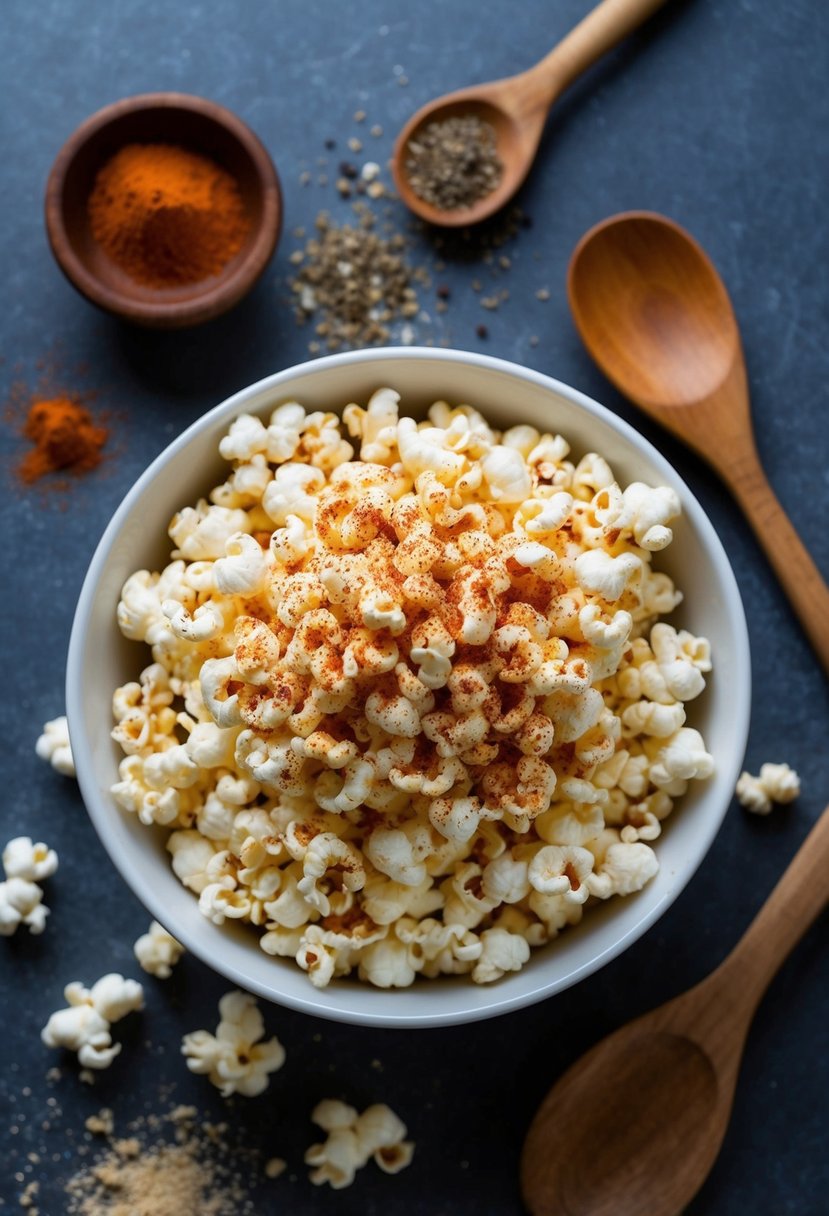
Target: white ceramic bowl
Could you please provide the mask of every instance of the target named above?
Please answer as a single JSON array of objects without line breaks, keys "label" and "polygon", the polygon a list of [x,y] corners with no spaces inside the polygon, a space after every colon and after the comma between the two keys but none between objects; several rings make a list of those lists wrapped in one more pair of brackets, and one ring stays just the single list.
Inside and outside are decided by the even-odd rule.
[{"label": "white ceramic bowl", "polygon": [[[89,813],[107,851],[139,899],[188,949],[235,984],[286,1006],[333,1019],[375,1026],[433,1026],[461,1023],[514,1010],[553,994],[587,976],[634,942],[662,915],[690,879],[711,844],[731,798],[747,738],[750,695],[750,660],[745,619],[734,575],[714,529],[685,484],[655,448],[628,425],[584,395],[545,376],[504,361],[472,353],[415,348],[393,348],[335,355],[283,371],[241,391],[198,420],[158,457],[128,493],[100,541],[81,593],[70,643],[67,674],[67,711],[79,782]],[[292,960],[268,957],[258,946],[257,931],[229,922],[218,928],[200,914],[195,897],[174,876],[164,846],[167,831],[146,828],[116,805],[110,794],[121,753],[110,738],[112,690],[135,677],[149,660],[147,648],[123,639],[116,624],[116,607],[124,580],[137,568],[161,569],[171,547],[165,531],[172,515],[224,479],[217,443],[239,412],[268,413],[280,402],[291,398],[312,409],[340,409],[350,401],[363,402],[383,384],[401,392],[401,412],[421,412],[435,399],[472,403],[497,427],[525,423],[564,434],[577,456],[594,449],[609,460],[619,480],[673,485],[684,505],[673,543],[657,560],[686,594],[674,620],[711,640],[715,667],[706,692],[689,706],[689,723],[700,729],[717,764],[713,778],[693,785],[671,816],[657,846],[661,870],[641,893],[592,908],[581,924],[533,954],[525,969],[489,986],[477,986],[465,977],[418,982],[409,989],[386,992],[354,980],[340,980],[318,992]]]}]

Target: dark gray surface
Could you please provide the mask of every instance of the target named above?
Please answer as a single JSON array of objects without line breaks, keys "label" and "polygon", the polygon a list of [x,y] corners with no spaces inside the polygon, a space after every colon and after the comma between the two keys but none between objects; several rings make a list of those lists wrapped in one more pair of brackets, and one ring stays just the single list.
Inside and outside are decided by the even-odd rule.
[{"label": "dark gray surface", "polygon": [[[228,985],[189,956],[166,985],[140,974],[131,947],[149,920],[96,842],[76,789],[34,758],[41,721],[62,712],[64,659],[74,605],[88,560],[114,508],[141,469],[181,428],[234,389],[306,357],[307,331],[297,330],[285,302],[292,228],[311,224],[320,205],[347,215],[331,186],[299,186],[298,175],[336,138],[335,162],[354,133],[380,161],[410,110],[444,89],[519,71],[564,33],[588,9],[585,0],[391,3],[126,3],[6,1],[0,31],[0,182],[2,283],[0,388],[38,377],[38,360],[58,349],[69,386],[93,389],[118,418],[112,458],[62,499],[19,489],[8,470],[23,445],[5,422],[0,519],[5,567],[2,840],[24,831],[57,847],[61,861],[46,898],[53,912],[45,935],[0,941],[0,1092],[3,1096],[0,1193],[16,1211],[17,1171],[41,1181],[40,1212],[63,1212],[62,1181],[78,1164],[67,1129],[82,1140],[85,1115],[108,1103],[121,1125],[174,1083],[175,1095],[219,1116],[225,1105],[205,1079],[189,1076],[177,1051],[182,1032],[215,1024],[216,1002]],[[754,700],[747,764],[786,759],[804,780],[800,801],[762,821],[734,806],[698,875],[663,920],[627,953],[577,988],[514,1016],[455,1030],[397,1033],[349,1029],[268,1007],[266,1021],[287,1046],[288,1062],[261,1099],[231,1103],[230,1119],[247,1141],[288,1159],[293,1175],[262,1188],[257,1211],[510,1215],[521,1211],[516,1181],[519,1146],[533,1110],[554,1078],[599,1036],[700,979],[732,946],[815,820],[829,793],[826,686],[815,660],[738,511],[707,469],[628,408],[590,363],[570,323],[564,291],[566,260],[579,235],[604,215],[630,207],[660,209],[688,226],[710,252],[727,281],[744,334],[759,447],[771,480],[818,563],[827,571],[827,231],[824,221],[829,31],[823,0],[770,4],[755,0],[679,0],[575,88],[550,125],[522,203],[535,222],[510,245],[509,302],[495,314],[481,310],[469,282],[481,270],[458,259],[440,276],[454,290],[450,313],[419,325],[417,334],[518,360],[575,385],[617,410],[661,446],[699,496],[726,545],[744,595],[753,650]],[[200,331],[163,336],[124,329],[76,297],[51,260],[42,228],[41,195],[51,160],[74,125],[100,106],[129,93],[168,88],[197,92],[225,103],[249,121],[274,154],[286,195],[286,236],[261,286],[236,312]],[[829,1210],[827,961],[824,917],[795,951],[766,996],[749,1039],[732,1124],[711,1178],[688,1210],[696,1216],[819,1216]],[[341,1196],[310,1187],[300,1158],[314,1134],[307,1117],[316,1099],[336,1094],[358,1105],[387,1100],[407,1122],[418,1147],[412,1168],[392,1179],[369,1166]],[[147,1011],[119,1025],[123,1056],[88,1089],[68,1062],[58,1083],[44,1082],[55,1055],[40,1045],[39,1031],[70,979],[92,980],[111,968],[146,979]],[[52,1096],[64,1114],[49,1133],[40,1128]],[[351,117],[362,106],[370,117],[361,131]],[[366,134],[373,121],[385,127],[381,141]],[[485,343],[474,335],[480,321],[491,331]]]}]

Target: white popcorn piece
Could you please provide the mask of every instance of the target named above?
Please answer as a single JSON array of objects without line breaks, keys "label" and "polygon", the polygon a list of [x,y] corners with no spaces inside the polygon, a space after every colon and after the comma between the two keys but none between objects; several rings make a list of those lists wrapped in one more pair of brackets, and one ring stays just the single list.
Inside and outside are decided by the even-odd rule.
[{"label": "white popcorn piece", "polygon": [[588,874],[585,881],[590,894],[605,899],[615,894],[628,895],[640,890],[658,871],[658,861],[652,848],[641,842],[631,843],[622,842],[611,844],[595,873]]},{"label": "white popcorn piece", "polygon": [[[381,388],[372,395],[365,410],[355,404],[347,405],[343,412],[343,421],[352,437],[361,438],[360,456],[363,461],[384,464],[390,463],[393,451],[397,443],[397,433],[399,394],[389,388]],[[369,165],[362,166],[364,179]]]},{"label": "white popcorn piece", "polygon": [[615,557],[600,549],[591,549],[579,555],[575,562],[575,574],[579,585],[585,592],[595,594],[609,602],[615,602],[620,598],[629,585],[641,578],[643,569],[641,559],[630,553],[625,553]]},{"label": "white popcorn piece", "polygon": [[523,936],[510,932],[503,928],[496,927],[485,931],[481,935],[482,952],[472,972],[473,981],[481,984],[494,982],[508,972],[517,971],[528,961],[530,954],[529,944]]},{"label": "white popcorn piece", "polygon": [[7,879],[18,878],[23,879],[31,883],[39,882],[55,873],[58,867],[58,854],[42,842],[33,843],[30,837],[21,836],[14,838],[7,843],[2,854],[2,862]]},{"label": "white popcorn piece", "polygon": [[186,507],[174,517],[167,531],[176,546],[174,557],[195,561],[221,558],[225,555],[227,542],[236,533],[249,530],[249,518],[245,511],[223,507],[201,500],[195,508]]},{"label": "white popcorn piece", "polygon": [[481,469],[491,497],[493,501],[508,504],[521,503],[532,495],[532,483],[529,471],[520,451],[507,446],[494,445],[481,459]]},{"label": "white popcorn piece", "polygon": [[770,813],[774,804],[786,804],[797,798],[800,792],[800,780],[798,774],[787,764],[764,763],[761,767],[759,776],[755,777],[746,771],[742,772],[737,782],[736,793],[739,802],[748,810],[756,814],[765,815]]},{"label": "white popcorn piece", "polygon": [[81,1004],[57,1011],[51,1015],[41,1034],[42,1041],[48,1047],[63,1048],[77,1053],[82,1068],[99,1070],[108,1067],[121,1050],[121,1043],[113,1044],[110,1032],[110,1023],[89,1005]]},{"label": "white popcorn piece", "polygon": [[156,921],[152,921],[148,931],[137,939],[134,945],[134,955],[144,971],[161,979],[169,978],[172,973],[172,969],[184,952],[184,947],[161,925]]},{"label": "white popcorn piece", "polygon": [[406,1126],[386,1104],[372,1105],[359,1116],[355,1109],[338,1100],[325,1099],[311,1113],[311,1120],[328,1133],[326,1141],[310,1146],[305,1155],[305,1163],[317,1167],[310,1173],[310,1181],[315,1185],[329,1184],[333,1189],[342,1189],[352,1184],[357,1171],[371,1159],[386,1173],[397,1173],[411,1162],[415,1145],[405,1140]]},{"label": "white popcorn piece", "polygon": [[12,877],[0,884],[0,936],[11,936],[21,924],[27,927],[32,935],[40,935],[44,930],[49,910],[42,902],[43,892],[38,885],[21,877]]},{"label": "white popcorn piece", "polygon": [[65,990],[65,996],[71,1005],[88,1004],[110,1023],[115,1023],[131,1012],[141,1010],[143,1006],[144,995],[142,986],[138,981],[127,979],[118,973],[107,973],[89,989],[78,982],[70,983]]},{"label": "white popcorn piece", "polygon": [[265,554],[255,538],[243,532],[236,532],[228,538],[225,545],[226,555],[215,562],[213,569],[216,588],[220,594],[230,596],[254,596],[262,590],[268,570]]},{"label": "white popcorn piece", "polygon": [[392,938],[386,938],[370,945],[359,953],[359,975],[377,987],[382,988],[399,988],[411,986],[415,979],[419,962],[407,945],[400,941]]},{"label": "white popcorn piece", "polygon": [[171,629],[175,636],[183,640],[193,642],[209,641],[224,629],[224,617],[218,605],[210,601],[199,606],[192,615],[186,606],[173,599],[166,599],[161,606],[164,616],[169,620]]},{"label": "white popcorn piece", "polygon": [[129,1013],[143,1008],[143,990],[141,985],[116,973],[104,975],[90,990],[77,981],[65,986],[64,994],[68,1007],[51,1015],[40,1035],[44,1044],[51,1047],[61,1047],[76,1052],[82,1068],[101,1069],[108,1067],[121,1050],[121,1044],[112,1044],[111,1024],[120,1020]]},{"label": "white popcorn piece", "polygon": [[260,419],[248,414],[241,414],[232,422],[227,435],[222,438],[219,445],[220,454],[226,460],[249,461],[253,456],[266,450],[268,437],[266,428]]},{"label": "white popcorn piece", "polygon": [[210,840],[206,838],[198,831],[191,829],[173,832],[167,842],[167,850],[171,853],[173,870],[182,883],[199,895],[208,884],[207,868],[215,854],[216,850]]},{"label": "white popcorn piece", "polygon": [[713,757],[707,753],[701,735],[695,730],[683,726],[659,748],[650,769],[650,780],[671,795],[684,794],[688,780],[708,778],[714,771]]},{"label": "white popcorn piece", "polygon": [[538,850],[530,862],[528,870],[529,882],[536,892],[548,895],[562,895],[569,902],[584,903],[590,894],[586,881],[593,868],[594,858],[588,850],[579,846],[568,846],[548,845]]},{"label": "white popcorn piece", "polygon": [[240,991],[232,991],[221,998],[219,1005],[220,1021],[214,1036],[203,1030],[183,1036],[182,1051],[192,1072],[206,1075],[225,1097],[237,1093],[247,1096],[256,1096],[268,1088],[270,1074],[283,1066],[286,1052],[276,1037],[263,1041],[264,1023],[254,997]]},{"label": "white popcorn piece", "polygon": [[35,750],[38,757],[50,763],[55,770],[62,775],[74,777],[76,774],[69,736],[66,716],[61,716],[45,723],[42,732],[37,741]]}]

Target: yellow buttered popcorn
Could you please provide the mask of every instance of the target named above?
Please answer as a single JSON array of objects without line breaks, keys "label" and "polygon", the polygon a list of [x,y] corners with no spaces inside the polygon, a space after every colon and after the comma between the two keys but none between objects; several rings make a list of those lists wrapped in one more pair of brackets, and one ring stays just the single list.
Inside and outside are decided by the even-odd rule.
[{"label": "yellow buttered popcorn", "polygon": [[245,919],[259,928],[265,952],[294,959],[318,987],[350,972],[381,987],[409,985],[419,976],[465,973],[484,984],[524,965],[531,953],[598,901],[639,890],[659,869],[654,845],[675,798],[714,769],[700,734],[686,725],[685,703],[701,694],[712,662],[707,641],[658,620],[681,601],[681,592],[652,562],[671,540],[680,500],[669,487],[620,486],[603,456],[592,452],[573,464],[566,439],[519,425],[499,434],[472,407],[435,403],[422,424],[399,414],[399,395],[384,387],[342,413],[308,413],[295,401],[278,406],[267,421],[244,414],[233,422],[219,449],[231,467],[223,484],[170,522],[171,562],[162,572],[138,571],[124,585],[117,618],[126,636],[149,644],[153,663],[114,695],[115,737],[126,753],[113,796],[145,823],[166,825],[175,871],[214,923]]}]

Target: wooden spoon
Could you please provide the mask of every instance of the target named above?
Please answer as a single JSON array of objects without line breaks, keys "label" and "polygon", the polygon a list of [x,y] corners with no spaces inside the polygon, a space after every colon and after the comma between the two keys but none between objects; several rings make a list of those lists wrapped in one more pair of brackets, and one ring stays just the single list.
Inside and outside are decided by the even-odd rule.
[{"label": "wooden spoon", "polygon": [[761,468],[752,432],[746,371],[738,327],[727,291],[706,253],[684,229],[664,217],[650,212],[628,212],[609,218],[589,231],[577,245],[569,266],[568,293],[574,320],[588,351],[619,390],[710,462],[731,490],[747,516],[822,663],[829,671],[829,590],[775,496]]},{"label": "wooden spoon", "polygon": [[757,1004],[780,965],[829,899],[829,811],[827,807],[737,947],[709,977],[682,995],[615,1031],[569,1068],[547,1096],[528,1129],[520,1166],[523,1199],[533,1216],[677,1216],[696,1193],[712,1167],[726,1131],[745,1039]]},{"label": "wooden spoon", "polygon": [[[456,91],[427,103],[406,124],[397,139],[392,157],[392,172],[400,198],[415,213],[432,224],[455,227],[474,224],[494,214],[516,193],[532,165],[548,111],[556,99],[578,76],[664,4],[667,0],[603,0],[536,66],[518,75]],[[411,188],[405,168],[408,142],[425,123],[473,113],[488,122],[495,128],[498,154],[504,170],[498,187],[470,207],[444,211],[422,200]]]}]

